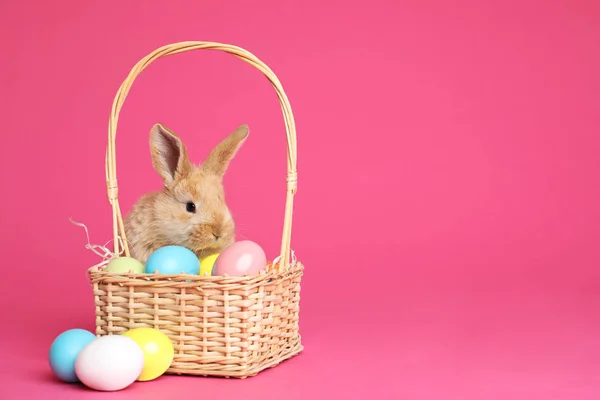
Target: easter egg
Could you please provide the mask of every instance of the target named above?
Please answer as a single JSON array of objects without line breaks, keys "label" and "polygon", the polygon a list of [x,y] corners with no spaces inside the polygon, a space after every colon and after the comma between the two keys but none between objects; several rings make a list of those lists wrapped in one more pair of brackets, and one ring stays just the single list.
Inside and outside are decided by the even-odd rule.
[{"label": "easter egg", "polygon": [[266,255],[263,249],[255,242],[246,240],[236,242],[222,251],[215,262],[213,274],[216,275],[240,276],[249,275],[249,276],[258,274],[261,270],[266,269]]},{"label": "easter egg", "polygon": [[200,261],[200,270],[199,274],[202,276],[211,276],[213,272],[214,266],[216,260],[219,256],[218,252],[217,254],[210,255],[204,258]]},{"label": "easter egg", "polygon": [[75,363],[78,356],[85,346],[97,338],[95,335],[87,330],[79,329],[71,329],[62,333],[55,338],[50,347],[49,354],[49,362],[51,370],[60,380],[71,383],[79,381],[75,372]]},{"label": "easter egg", "polygon": [[125,388],[134,383],[141,373],[144,365],[144,354],[141,348],[133,339],[120,335],[107,335],[99,338],[88,344],[80,353],[76,360],[75,371],[80,381],[89,388],[100,391],[117,391]]},{"label": "easter egg", "polygon": [[145,273],[145,268],[144,264],[137,260],[133,258],[129,257],[118,257],[111,260],[104,269],[104,271],[111,272],[118,272],[125,273],[129,272],[138,273]]},{"label": "easter egg", "polygon": [[121,334],[132,339],[141,347],[144,354],[144,365],[141,373],[137,380],[140,381],[147,381],[155,379],[165,373],[172,363],[174,356],[174,346],[168,336],[159,330],[151,328],[135,328]]},{"label": "easter egg", "polygon": [[145,273],[153,273],[157,272],[161,274],[199,274],[200,264],[198,257],[190,250],[184,247],[172,245],[159,248],[150,255],[146,263],[145,268]]}]

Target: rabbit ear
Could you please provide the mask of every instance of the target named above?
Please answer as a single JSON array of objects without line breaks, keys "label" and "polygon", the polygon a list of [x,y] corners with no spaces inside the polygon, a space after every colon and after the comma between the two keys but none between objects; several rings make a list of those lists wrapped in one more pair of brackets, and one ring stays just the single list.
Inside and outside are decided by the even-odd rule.
[{"label": "rabbit ear", "polygon": [[188,158],[186,148],[182,141],[175,133],[158,122],[152,128],[150,134],[150,145],[152,161],[154,168],[162,178],[165,184],[168,185],[178,180],[182,177],[190,173],[192,169],[192,165]]},{"label": "rabbit ear", "polygon": [[239,149],[249,135],[249,130],[248,126],[244,124],[239,127],[216,146],[209,154],[202,166],[204,170],[220,177],[222,177],[225,173],[231,160],[232,160]]}]

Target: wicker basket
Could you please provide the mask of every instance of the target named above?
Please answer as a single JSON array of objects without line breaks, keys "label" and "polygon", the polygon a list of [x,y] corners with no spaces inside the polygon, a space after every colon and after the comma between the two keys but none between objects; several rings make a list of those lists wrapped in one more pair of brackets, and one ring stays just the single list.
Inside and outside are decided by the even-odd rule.
[{"label": "wicker basket", "polygon": [[231,54],[252,65],[262,72],[273,86],[281,103],[287,134],[287,194],[280,256],[275,259],[262,274],[252,277],[195,276],[185,275],[127,274],[102,271],[107,260],[88,269],[89,279],[93,287],[96,311],[96,332],[98,336],[120,334],[131,328],[150,327],[161,330],[173,341],[176,356],[166,374],[232,377],[245,378],[256,374],[300,353],[303,349],[299,332],[299,299],[303,265],[295,259],[290,247],[293,201],[297,186],[296,167],[296,138],[294,121],[290,105],[281,84],[271,69],[249,52],[239,47],[219,43],[194,41],[175,43],[157,49],[139,61],[133,68],[118,90],[110,114],[106,160],[106,175],[109,201],[112,207],[114,254],[130,255],[118,198],[115,149],[115,141],[119,112],[136,77],[156,59],[191,50],[217,50]]}]

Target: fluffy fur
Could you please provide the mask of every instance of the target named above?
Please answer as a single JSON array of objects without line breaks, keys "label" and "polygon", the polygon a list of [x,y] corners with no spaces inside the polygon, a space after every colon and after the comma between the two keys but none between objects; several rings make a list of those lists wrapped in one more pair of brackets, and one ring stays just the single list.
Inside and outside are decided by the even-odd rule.
[{"label": "fluffy fur", "polygon": [[[235,225],[225,200],[222,180],[230,162],[250,133],[246,125],[242,125],[215,147],[201,165],[195,166],[188,157],[187,150],[179,136],[161,124],[155,124],[150,131],[150,148],[153,166],[162,179],[165,187],[161,190],[143,195],[136,203],[124,221],[131,256],[145,263],[151,253],[160,247],[168,245],[179,245],[190,249],[200,258],[218,252],[234,242]],[[190,202],[195,205],[195,212],[191,212],[187,209]]]}]

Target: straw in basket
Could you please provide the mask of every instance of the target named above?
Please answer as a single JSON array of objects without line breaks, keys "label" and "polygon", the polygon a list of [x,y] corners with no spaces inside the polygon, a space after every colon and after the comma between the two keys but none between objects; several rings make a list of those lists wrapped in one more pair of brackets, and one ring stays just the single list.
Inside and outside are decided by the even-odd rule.
[{"label": "straw in basket", "polygon": [[271,69],[251,53],[236,46],[218,43],[193,41],[176,43],[158,48],[139,61],[133,68],[118,90],[110,113],[106,159],[106,176],[108,197],[112,210],[114,255],[130,255],[118,198],[115,146],[116,132],[119,114],[128,93],[136,77],[155,60],[190,50],[217,50],[233,55],[260,70],[273,86],[281,104],[287,135],[287,193],[280,255],[266,271],[257,276],[241,277],[175,275],[164,275],[109,272],[102,270],[108,259],[88,270],[89,279],[93,287],[96,312],[96,332],[98,336],[119,334],[133,328],[148,327],[158,329],[165,333],[174,344],[175,357],[166,374],[175,374],[245,378],[254,375],[300,353],[303,349],[299,332],[299,298],[303,266],[294,256],[290,246],[292,223],[293,200],[297,189],[296,158],[296,136],[293,116],[289,102],[280,82]]}]

